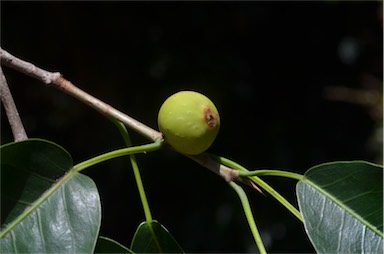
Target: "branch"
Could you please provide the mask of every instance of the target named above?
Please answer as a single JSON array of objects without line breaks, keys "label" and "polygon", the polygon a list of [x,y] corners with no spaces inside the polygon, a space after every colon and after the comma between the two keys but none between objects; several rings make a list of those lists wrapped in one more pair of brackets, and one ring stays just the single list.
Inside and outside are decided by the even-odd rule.
[{"label": "branch", "polygon": [[23,125],[17,109],[10,90],[5,77],[2,70],[1,65],[0,67],[0,94],[1,100],[4,106],[10,126],[13,134],[14,140],[15,141],[19,141],[23,140],[28,139],[28,138]]},{"label": "branch", "polygon": [[28,62],[22,60],[15,57],[7,52],[1,48],[0,49],[1,65],[4,65],[13,69],[14,69],[19,72],[23,73],[27,75],[35,78],[41,81],[46,84],[49,84],[61,76],[59,72],[52,73],[41,69]]},{"label": "branch", "polygon": [[[89,106],[106,116],[121,122],[138,133],[153,141],[163,140],[162,133],[151,128],[131,117],[127,115],[80,89],[69,81],[62,77],[60,73],[56,72],[49,72],[38,67],[30,63],[17,58],[0,48],[1,64],[37,79],[48,85],[50,85],[70,95]],[[201,165],[211,170],[222,177],[228,182],[230,182],[236,179],[239,180],[239,176],[237,171],[219,163],[213,159],[207,154],[203,153],[203,154],[191,156],[187,156]]]},{"label": "branch", "polygon": [[162,134],[159,132],[145,125],[134,119],[115,109],[109,105],[85,92],[75,86],[69,81],[62,77],[60,73],[56,72],[49,72],[38,67],[30,63],[17,58],[0,48],[1,64],[37,79],[48,85],[50,85],[72,96],[103,114],[119,121],[146,137],[154,141],[162,139]]},{"label": "branch", "polygon": [[239,176],[239,171],[235,170],[220,163],[213,159],[210,155],[206,153],[201,153],[203,154],[193,155],[186,156],[203,166],[209,169],[222,177],[228,182],[230,182],[234,180],[238,180],[243,181]]}]

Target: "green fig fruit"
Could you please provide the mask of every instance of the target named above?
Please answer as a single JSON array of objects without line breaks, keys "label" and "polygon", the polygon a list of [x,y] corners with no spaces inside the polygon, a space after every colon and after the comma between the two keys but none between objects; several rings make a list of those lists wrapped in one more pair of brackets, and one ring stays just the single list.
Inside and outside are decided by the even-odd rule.
[{"label": "green fig fruit", "polygon": [[177,151],[189,155],[194,155],[199,154],[205,151],[210,147],[217,135],[220,127],[220,117],[217,109],[211,100],[202,94],[192,91],[180,91],[170,96],[162,105],[158,114],[158,125],[160,130],[163,134],[166,142],[173,147]]}]

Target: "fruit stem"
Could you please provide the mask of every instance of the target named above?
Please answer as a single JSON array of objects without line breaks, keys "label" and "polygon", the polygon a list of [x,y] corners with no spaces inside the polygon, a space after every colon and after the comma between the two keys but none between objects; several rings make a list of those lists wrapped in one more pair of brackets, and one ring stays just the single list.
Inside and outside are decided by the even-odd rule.
[{"label": "fruit stem", "polygon": [[229,182],[230,186],[236,191],[241,201],[243,208],[245,214],[252,233],[260,253],[262,254],[266,254],[266,251],[260,235],[255,222],[252,211],[250,206],[249,201],[242,187],[238,185],[234,182]]}]

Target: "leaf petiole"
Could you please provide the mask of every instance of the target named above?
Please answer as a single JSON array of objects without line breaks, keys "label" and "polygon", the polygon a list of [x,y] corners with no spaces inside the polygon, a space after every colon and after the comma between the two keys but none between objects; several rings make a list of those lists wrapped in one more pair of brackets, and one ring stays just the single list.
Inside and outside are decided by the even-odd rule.
[{"label": "leaf petiole", "polygon": [[300,181],[301,180],[305,177],[304,176],[300,174],[292,172],[280,170],[256,170],[254,171],[243,171],[239,172],[239,175],[244,177],[255,176],[278,176],[290,178]]},{"label": "leaf petiole", "polygon": [[128,155],[131,154],[143,153],[155,151],[160,149],[162,145],[162,140],[157,140],[156,142],[148,144],[132,147],[115,150],[92,158],[78,164],[74,166],[74,170],[78,172],[79,172],[87,168],[99,163],[115,158]]},{"label": "leaf petiole", "polygon": [[266,251],[260,235],[256,225],[250,205],[247,197],[242,187],[238,185],[234,182],[229,182],[230,186],[236,191],[241,201],[243,208],[245,214],[252,233],[254,237],[255,241],[260,253],[262,254],[266,254]]},{"label": "leaf petiole", "polygon": [[[145,216],[147,222],[148,222],[150,226],[152,222],[153,221],[148,202],[146,196],[140,173],[136,159],[133,153],[129,155],[134,174],[139,193],[141,200]],[[120,122],[116,121],[114,121],[114,122],[119,130],[119,131],[123,138],[125,143],[129,148],[132,144],[129,134],[124,124]],[[150,228],[152,229],[151,225]]]},{"label": "leaf petiole", "polygon": [[[303,219],[300,212],[290,203],[274,189],[264,181],[257,176],[248,176],[248,178],[254,182],[267,192],[272,196],[284,206],[295,216],[301,221],[303,222]],[[213,156],[213,158],[217,160],[219,162],[227,166],[238,170],[245,173],[250,171],[244,167],[237,163],[233,161],[223,157],[219,156]]]}]

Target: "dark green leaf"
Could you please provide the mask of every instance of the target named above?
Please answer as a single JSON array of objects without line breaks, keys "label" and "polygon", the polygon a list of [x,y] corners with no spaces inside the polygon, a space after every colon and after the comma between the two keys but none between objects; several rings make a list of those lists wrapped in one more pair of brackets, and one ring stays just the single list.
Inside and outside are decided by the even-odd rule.
[{"label": "dark green leaf", "polygon": [[323,164],[312,168],[306,172],[304,180],[300,181],[297,185],[297,193],[300,209],[304,219],[304,224],[307,232],[317,252],[322,253],[383,253],[383,167],[381,166],[361,161],[354,161],[352,162],[339,162]]},{"label": "dark green leaf", "polygon": [[126,247],[114,240],[109,238],[100,236],[98,239],[95,249],[95,253],[134,253]]},{"label": "dark green leaf", "polygon": [[72,160],[68,153],[58,145],[44,140],[31,139],[24,141],[5,145],[1,147],[2,189],[1,193],[2,205],[1,209],[2,215],[2,227],[0,243],[2,252],[11,253],[76,253],[93,252],[99,230],[101,217],[99,195],[94,182],[87,176],[68,170],[72,169]]},{"label": "dark green leaf", "polygon": [[131,250],[136,253],[183,253],[183,251],[179,245],[173,237],[166,228],[156,221],[152,221],[151,223],[145,222],[141,223],[138,228],[134,236],[131,246]]}]

